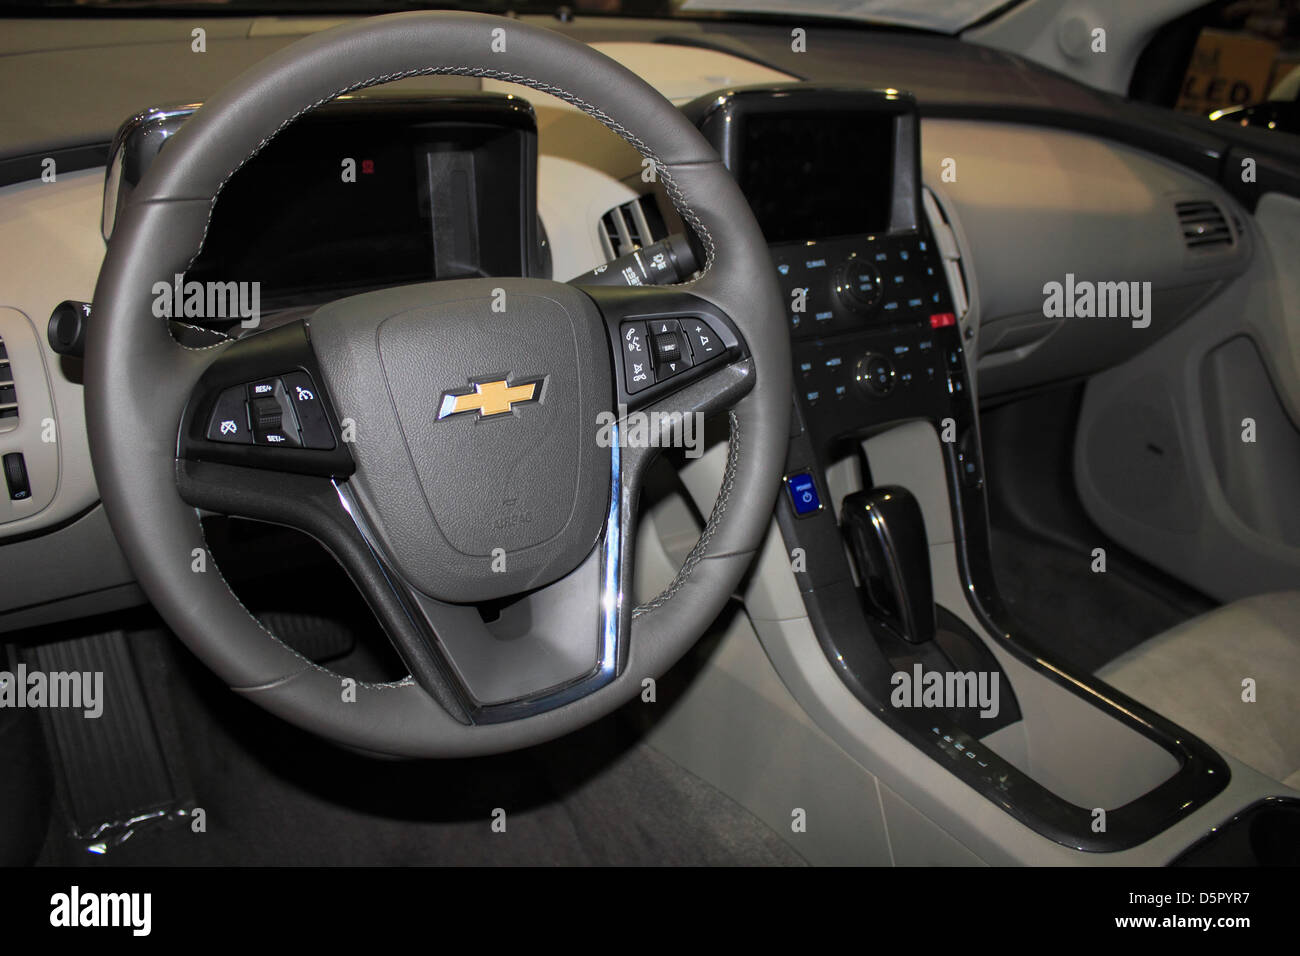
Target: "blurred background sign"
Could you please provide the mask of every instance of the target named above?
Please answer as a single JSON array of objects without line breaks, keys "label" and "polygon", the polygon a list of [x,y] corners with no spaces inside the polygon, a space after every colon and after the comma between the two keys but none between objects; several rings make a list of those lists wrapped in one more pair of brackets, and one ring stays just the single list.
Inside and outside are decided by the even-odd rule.
[{"label": "blurred background sign", "polygon": [[1201,30],[1185,75],[1176,108],[1180,110],[1203,113],[1229,106],[1237,106],[1257,103],[1267,98],[1280,46],[1273,41],[1254,36],[1213,29]]}]

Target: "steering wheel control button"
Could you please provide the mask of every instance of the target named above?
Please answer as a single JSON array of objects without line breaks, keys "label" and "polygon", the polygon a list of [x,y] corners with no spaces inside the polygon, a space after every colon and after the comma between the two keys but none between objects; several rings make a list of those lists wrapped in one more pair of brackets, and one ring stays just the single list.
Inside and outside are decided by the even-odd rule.
[{"label": "steering wheel control button", "polygon": [[248,387],[249,410],[254,444],[275,447],[301,447],[302,443],[292,402],[280,378],[252,382]]},{"label": "steering wheel control button", "polygon": [[868,353],[856,363],[854,374],[855,382],[870,395],[879,398],[887,396],[894,389],[896,374],[892,364],[886,357],[873,353]]},{"label": "steering wheel control button", "polygon": [[694,359],[697,364],[721,355],[724,350],[723,343],[715,331],[704,321],[700,319],[685,319],[684,328]]},{"label": "steering wheel control button", "polygon": [[679,360],[664,363],[658,366],[656,370],[656,382],[662,382],[678,374],[688,368],[693,367],[689,358],[684,358]]},{"label": "steering wheel control button", "polygon": [[624,363],[626,391],[630,394],[634,394],[652,385],[654,380],[653,371],[650,359],[650,350],[645,322],[623,322],[620,327],[620,341]]},{"label": "steering wheel control button", "polygon": [[248,420],[248,412],[245,387],[241,386],[224,390],[218,398],[211,416],[206,433],[207,440],[236,444],[251,444],[253,440]]},{"label": "steering wheel control button", "polygon": [[252,421],[255,433],[260,433],[281,429],[283,421],[283,410],[273,395],[262,398],[253,399],[250,404]]},{"label": "steering wheel control button", "polygon": [[806,517],[821,511],[822,505],[814,480],[808,472],[801,472],[785,477],[784,481],[795,515],[799,517]]},{"label": "steering wheel control button", "polygon": [[678,319],[655,319],[648,324],[656,382],[662,382],[693,366],[691,351]]},{"label": "steering wheel control button", "polygon": [[677,332],[655,334],[653,341],[655,360],[657,366],[682,361],[683,353],[681,337]]},{"label": "steering wheel control button", "polygon": [[336,448],[336,440],[320,397],[320,391],[306,372],[298,371],[284,375],[282,379],[284,389],[292,404],[297,420],[303,447],[318,450],[330,450]]}]

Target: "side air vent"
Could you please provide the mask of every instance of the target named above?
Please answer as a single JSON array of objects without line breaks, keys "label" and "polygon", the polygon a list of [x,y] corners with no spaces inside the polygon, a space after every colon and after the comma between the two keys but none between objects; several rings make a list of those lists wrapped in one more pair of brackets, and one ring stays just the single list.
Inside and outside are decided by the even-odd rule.
[{"label": "side air vent", "polygon": [[611,260],[658,241],[667,235],[667,229],[652,194],[645,194],[611,209],[601,217],[599,235],[603,251],[607,260]]},{"label": "side air vent", "polygon": [[16,392],[10,361],[7,349],[2,338],[0,338],[0,431],[8,430],[17,424],[18,416],[18,408]]},{"label": "side air vent", "polygon": [[1175,206],[1185,244],[1190,251],[1212,250],[1217,247],[1232,246],[1235,242],[1233,230],[1223,212],[1216,203],[1208,200],[1178,201]]}]

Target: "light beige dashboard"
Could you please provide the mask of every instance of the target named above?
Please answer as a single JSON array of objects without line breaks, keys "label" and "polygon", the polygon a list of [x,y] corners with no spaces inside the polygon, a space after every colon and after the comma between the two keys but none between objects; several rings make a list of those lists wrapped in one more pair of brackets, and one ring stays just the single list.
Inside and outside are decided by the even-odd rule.
[{"label": "light beige dashboard", "polygon": [[[1055,329],[1052,335],[1033,338],[1035,291],[1067,263],[1084,262],[1079,271],[1104,272],[1110,262],[1132,267],[1138,248],[1118,242],[1127,231],[1157,229],[1169,237],[1147,264],[1169,294],[1169,328],[1243,266],[1250,250],[1244,234],[1233,255],[1208,268],[1186,271],[1171,202],[1178,195],[1208,196],[1231,211],[1234,205],[1217,187],[1183,170],[1130,149],[1071,133],[1012,125],[930,120],[923,122],[924,178],[957,238],[949,251],[954,281],[965,284],[967,336],[977,342],[980,328],[999,333],[979,365],[979,374],[1000,387],[1100,369],[1135,349],[1133,337],[1101,326]],[[77,363],[60,358],[45,344],[45,325],[52,308],[63,299],[90,299],[105,247],[99,233],[103,169],[60,174],[55,182],[31,182],[0,188],[0,249],[5,265],[0,314],[22,327],[10,356],[22,368],[28,394],[43,376],[57,435],[57,460],[39,448],[41,492],[25,508],[0,515],[0,541],[61,529],[60,553],[77,546],[76,527],[95,525],[94,548],[105,550],[106,579],[88,575],[50,582],[37,597],[14,588],[0,593],[0,613],[123,584],[124,568],[105,535],[88,454]],[[548,235],[555,279],[565,280],[606,261],[598,233],[602,214],[654,188],[641,180],[641,158],[609,130],[563,102],[522,88],[485,80],[485,88],[515,92],[534,103],[540,140],[538,199],[540,217]],[[596,43],[679,104],[722,87],[789,81],[789,76],[758,64],[712,50],[644,43]],[[0,546],[0,570],[50,558],[32,547]],[[31,446],[32,434],[0,431],[0,451]],[[943,159],[958,157],[957,182],[943,180]],[[27,395],[21,403],[40,412],[41,395]],[[1005,348],[1007,330],[1020,334],[1021,345]],[[1123,189],[1101,192],[1116,176]],[[422,81],[406,81],[404,89],[421,88]]]}]

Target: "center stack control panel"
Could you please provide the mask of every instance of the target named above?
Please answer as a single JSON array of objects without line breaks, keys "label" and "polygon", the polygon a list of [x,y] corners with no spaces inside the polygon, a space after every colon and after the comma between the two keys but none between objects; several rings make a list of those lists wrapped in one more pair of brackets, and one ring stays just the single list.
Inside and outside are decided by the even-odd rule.
[{"label": "center stack control panel", "polygon": [[770,250],[787,306],[787,320],[792,343],[796,397],[803,422],[818,438],[827,440],[870,425],[914,417],[929,417],[939,421],[966,403],[968,384],[960,335],[941,260],[931,240],[921,230],[903,234],[874,235],[774,245]]}]

